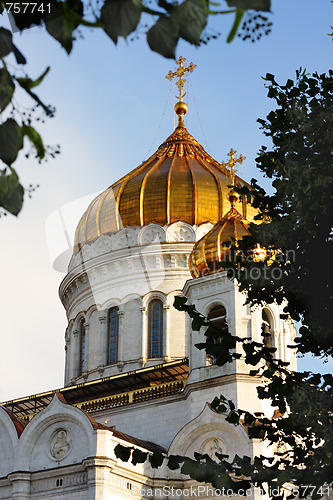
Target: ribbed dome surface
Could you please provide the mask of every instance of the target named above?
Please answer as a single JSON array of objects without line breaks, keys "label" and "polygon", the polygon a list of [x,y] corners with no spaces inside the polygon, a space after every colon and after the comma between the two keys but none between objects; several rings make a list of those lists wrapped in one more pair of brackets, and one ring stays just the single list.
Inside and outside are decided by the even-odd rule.
[{"label": "ribbed dome surface", "polygon": [[[230,182],[228,170],[208,155],[204,149],[188,132],[184,126],[178,126],[175,130],[150,158],[95,198],[83,215],[76,230],[74,252],[76,253],[83,245],[94,241],[103,234],[111,234],[129,226],[143,226],[153,223],[163,225],[181,221],[194,225],[199,225],[206,222],[215,223],[222,218],[228,206],[227,195]],[[246,211],[246,207],[238,203],[238,208]],[[241,185],[245,183],[237,177],[236,182]]]},{"label": "ribbed dome surface", "polygon": [[249,224],[233,206],[226,215],[205,235],[196,243],[189,257],[189,268],[191,273],[194,278],[214,273],[220,270],[219,262],[228,259],[229,251],[228,247],[222,245],[225,242],[233,242],[233,240],[240,240],[245,236],[250,234],[248,230]]}]

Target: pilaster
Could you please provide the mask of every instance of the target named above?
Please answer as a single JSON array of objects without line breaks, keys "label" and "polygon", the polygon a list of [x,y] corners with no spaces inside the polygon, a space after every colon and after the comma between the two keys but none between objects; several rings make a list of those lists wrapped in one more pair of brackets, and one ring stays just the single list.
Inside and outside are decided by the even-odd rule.
[{"label": "pilaster", "polygon": [[15,472],[7,476],[12,484],[12,499],[17,500],[26,500],[30,499],[30,492],[31,472]]}]

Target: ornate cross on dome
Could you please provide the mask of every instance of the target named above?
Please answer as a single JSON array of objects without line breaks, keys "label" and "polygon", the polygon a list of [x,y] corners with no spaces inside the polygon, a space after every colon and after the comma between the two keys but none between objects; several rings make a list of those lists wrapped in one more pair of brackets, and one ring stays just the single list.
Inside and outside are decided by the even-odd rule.
[{"label": "ornate cross on dome", "polygon": [[226,163],[222,161],[221,164],[222,167],[230,167],[230,172],[229,174],[231,182],[231,185],[234,186],[235,174],[235,169],[234,167],[236,163],[238,163],[242,164],[242,162],[247,158],[242,155],[240,155],[238,159],[234,155],[238,152],[232,149],[231,149],[229,153],[226,155],[230,157],[230,160]]},{"label": "ornate cross on dome", "polygon": [[196,65],[191,62],[187,68],[182,64],[187,60],[181,56],[180,56],[176,63],[179,67],[173,72],[170,70],[166,77],[170,81],[174,78],[178,78],[178,82],[176,82],[176,84],[179,90],[179,94],[178,98],[181,103],[183,99],[183,98],[186,94],[187,93],[183,94],[184,84],[186,80],[182,77],[188,72],[191,73],[196,67]]}]

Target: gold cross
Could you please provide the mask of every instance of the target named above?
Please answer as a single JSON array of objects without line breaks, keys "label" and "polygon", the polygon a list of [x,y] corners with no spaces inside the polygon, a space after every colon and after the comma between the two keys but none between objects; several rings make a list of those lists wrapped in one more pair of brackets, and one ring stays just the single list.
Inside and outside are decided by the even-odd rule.
[{"label": "gold cross", "polygon": [[186,94],[187,93],[183,94],[184,84],[186,80],[182,77],[188,72],[191,73],[196,67],[196,65],[191,62],[187,68],[182,64],[187,60],[181,56],[180,56],[176,63],[179,67],[177,68],[175,72],[169,71],[169,72],[166,76],[166,78],[170,81],[174,78],[179,78],[178,82],[176,82],[176,86],[177,86],[179,90],[179,94],[178,98],[181,103],[183,99],[183,98]]},{"label": "gold cross", "polygon": [[222,161],[221,164],[222,167],[230,167],[230,172],[229,174],[231,182],[231,185],[234,186],[235,174],[235,169],[234,167],[236,163],[241,163],[242,165],[243,161],[247,158],[242,155],[240,155],[238,159],[234,155],[238,152],[232,149],[231,149],[229,153],[226,155],[230,157],[230,160],[226,163]]}]

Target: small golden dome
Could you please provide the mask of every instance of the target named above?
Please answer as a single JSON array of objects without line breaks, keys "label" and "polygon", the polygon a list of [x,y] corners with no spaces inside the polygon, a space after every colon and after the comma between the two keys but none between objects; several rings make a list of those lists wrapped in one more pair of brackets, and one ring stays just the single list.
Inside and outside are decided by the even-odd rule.
[{"label": "small golden dome", "polygon": [[248,228],[249,222],[232,206],[228,213],[205,235],[196,243],[189,257],[189,267],[191,274],[194,278],[214,273],[221,270],[218,262],[229,260],[229,247],[222,244],[226,242],[230,243],[241,239],[245,236],[250,234]]}]

